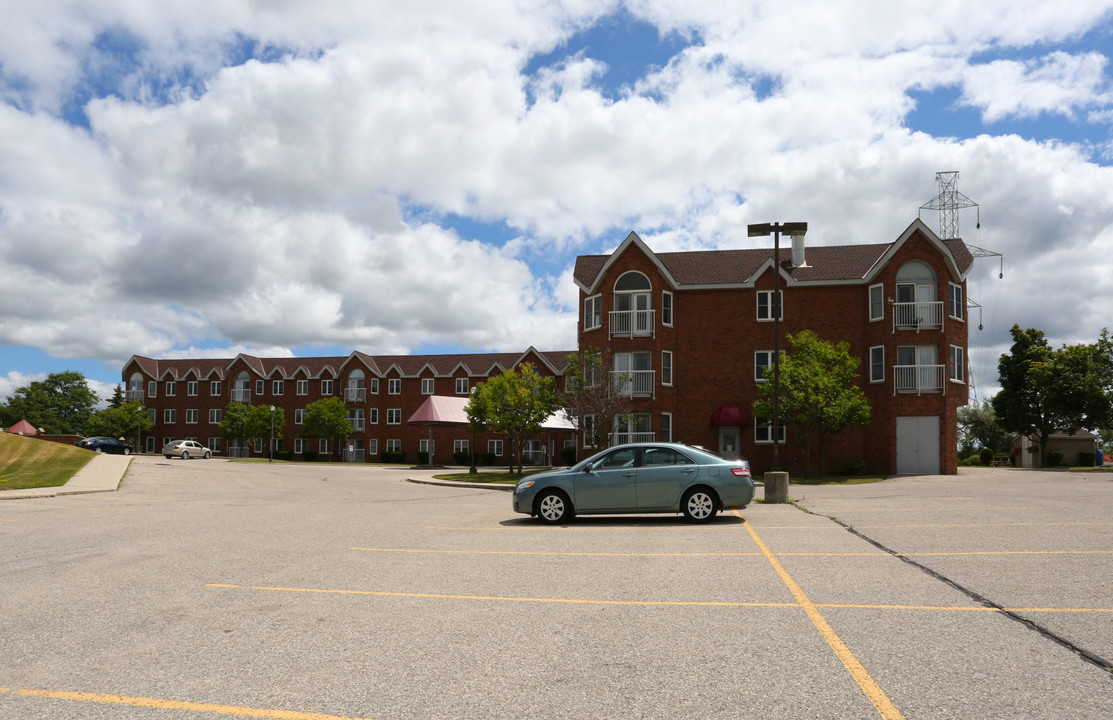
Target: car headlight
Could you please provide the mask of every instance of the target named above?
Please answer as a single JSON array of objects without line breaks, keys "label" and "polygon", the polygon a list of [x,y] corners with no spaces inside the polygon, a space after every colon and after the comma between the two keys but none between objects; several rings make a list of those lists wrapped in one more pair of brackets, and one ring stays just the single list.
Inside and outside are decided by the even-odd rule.
[{"label": "car headlight", "polygon": [[516,491],[524,490],[530,487],[534,484],[534,480],[523,480],[518,482],[516,487]]}]

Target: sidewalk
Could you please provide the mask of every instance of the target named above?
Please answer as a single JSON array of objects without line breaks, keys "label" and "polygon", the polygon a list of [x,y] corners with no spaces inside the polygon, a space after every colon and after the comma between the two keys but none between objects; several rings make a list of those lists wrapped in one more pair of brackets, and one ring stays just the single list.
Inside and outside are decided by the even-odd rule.
[{"label": "sidewalk", "polygon": [[131,456],[100,454],[95,454],[92,460],[72,477],[64,486],[0,491],[0,500],[39,498],[78,494],[116,491],[132,460]]}]

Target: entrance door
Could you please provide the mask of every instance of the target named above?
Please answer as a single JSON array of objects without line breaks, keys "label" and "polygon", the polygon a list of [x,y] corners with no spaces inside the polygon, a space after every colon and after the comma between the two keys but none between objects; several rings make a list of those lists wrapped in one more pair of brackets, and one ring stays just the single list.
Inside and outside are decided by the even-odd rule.
[{"label": "entrance door", "polygon": [[940,474],[939,419],[936,415],[929,417],[897,417],[897,474]]},{"label": "entrance door", "polygon": [[740,458],[739,443],[740,427],[729,426],[731,427],[720,427],[719,432],[719,455],[725,459],[736,460]]}]

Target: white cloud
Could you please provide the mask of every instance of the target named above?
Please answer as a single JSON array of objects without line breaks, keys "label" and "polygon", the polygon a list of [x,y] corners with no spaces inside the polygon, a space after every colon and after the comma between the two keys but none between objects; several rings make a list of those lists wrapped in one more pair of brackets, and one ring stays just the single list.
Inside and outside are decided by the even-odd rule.
[{"label": "white cloud", "polygon": [[1044,113],[1075,117],[1080,109],[1108,105],[1110,100],[1109,84],[1105,77],[1106,57],[1096,51],[1075,56],[1062,52],[1055,52],[1041,58],[1024,62],[1003,60],[972,66],[967,70],[961,103],[982,109],[984,121],[995,122],[1010,116],[1031,117]]}]

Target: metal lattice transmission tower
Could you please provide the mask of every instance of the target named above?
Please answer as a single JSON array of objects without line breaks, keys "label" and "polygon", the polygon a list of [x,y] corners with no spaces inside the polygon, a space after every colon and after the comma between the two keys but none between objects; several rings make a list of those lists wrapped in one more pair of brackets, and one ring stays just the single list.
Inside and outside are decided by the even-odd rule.
[{"label": "metal lattice transmission tower", "polygon": [[[959,210],[972,207],[978,208],[979,205],[958,191],[959,171],[949,171],[936,173],[936,180],[939,191],[938,195],[927,203],[921,206],[919,210],[939,210],[939,231],[938,235],[940,239],[955,239],[960,238],[959,225]],[[980,229],[980,207],[978,213],[978,226]]]}]

